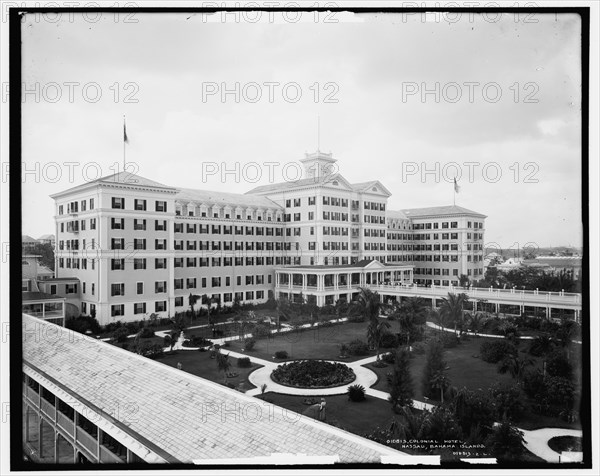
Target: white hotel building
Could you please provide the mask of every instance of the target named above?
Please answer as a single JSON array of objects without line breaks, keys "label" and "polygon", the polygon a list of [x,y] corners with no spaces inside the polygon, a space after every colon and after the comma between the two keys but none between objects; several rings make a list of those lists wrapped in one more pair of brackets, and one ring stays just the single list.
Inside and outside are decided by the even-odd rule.
[{"label": "white hotel building", "polygon": [[458,284],[461,274],[478,280],[483,274],[484,215],[456,206],[390,211],[386,205],[391,193],[378,181],[351,184],[339,173],[328,173],[335,160],[331,154],[317,152],[304,158],[305,177],[296,181],[261,186],[243,194],[186,189],[168,186],[125,172],[96,180],[53,195],[56,208],[56,278],[74,277],[80,280],[81,314],[95,315],[101,324],[142,319],[153,313],[166,316],[188,309],[188,295],[210,296],[225,306],[234,302],[264,303],[270,296],[297,299],[302,295],[318,305],[332,304],[339,299],[351,299],[358,287],[383,282],[447,285]]}]

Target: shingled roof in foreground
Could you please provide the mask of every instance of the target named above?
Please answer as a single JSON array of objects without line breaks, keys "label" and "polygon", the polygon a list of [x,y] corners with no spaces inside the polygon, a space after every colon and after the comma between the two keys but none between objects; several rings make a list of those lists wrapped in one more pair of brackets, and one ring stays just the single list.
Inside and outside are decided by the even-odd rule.
[{"label": "shingled roof in foreground", "polygon": [[136,418],[117,423],[120,429],[138,441],[151,442],[167,456],[165,460],[191,463],[234,464],[254,458],[262,461],[277,455],[288,454],[292,459],[280,463],[291,464],[294,455],[344,463],[374,463],[402,459],[405,454],[350,433],[246,395],[221,385],[33,317],[23,314],[23,363],[51,380],[56,382],[78,400],[88,402],[101,410],[114,408],[123,402],[136,401]]}]

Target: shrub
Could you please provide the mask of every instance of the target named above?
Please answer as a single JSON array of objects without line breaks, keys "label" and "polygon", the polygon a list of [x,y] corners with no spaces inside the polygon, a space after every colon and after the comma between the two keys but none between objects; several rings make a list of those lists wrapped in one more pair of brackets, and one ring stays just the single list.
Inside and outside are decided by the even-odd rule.
[{"label": "shrub", "polygon": [[532,340],[528,349],[529,354],[537,357],[541,356],[551,351],[554,345],[549,337],[545,336],[538,336]]},{"label": "shrub", "polygon": [[425,354],[427,347],[427,343],[425,342],[416,342],[416,343],[412,345],[412,350],[415,354],[420,355]]},{"label": "shrub", "polygon": [[237,359],[237,366],[241,368],[248,368],[252,366],[252,365],[251,361],[249,357],[242,357]]},{"label": "shrub", "polygon": [[526,373],[525,377],[523,379],[523,389],[528,397],[535,400],[541,400],[546,393],[546,389],[545,380],[543,374],[539,370],[534,372],[530,371]]},{"label": "shrub", "polygon": [[119,327],[118,329],[113,332],[112,339],[120,343],[126,342],[130,333],[127,328],[128,327]]},{"label": "shrub", "polygon": [[244,343],[244,347],[245,351],[252,351],[254,348],[256,341],[253,339],[247,339]]},{"label": "shrub", "polygon": [[389,332],[385,332],[381,338],[380,345],[381,348],[394,348],[398,346],[398,340],[397,336]]},{"label": "shrub", "polygon": [[547,359],[546,364],[546,369],[549,376],[570,379],[572,375],[572,367],[563,351],[554,351]]},{"label": "shrub", "polygon": [[457,346],[460,342],[458,336],[454,333],[445,332],[442,337],[442,344],[444,348],[453,348]]},{"label": "shrub", "polygon": [[252,328],[251,333],[253,337],[257,339],[264,338],[269,336],[271,332],[271,329],[269,325],[264,323],[256,323]]},{"label": "shrub", "polygon": [[145,327],[141,329],[140,336],[142,338],[150,338],[155,336],[155,335],[154,331],[150,328],[149,327]]},{"label": "shrub", "polygon": [[348,350],[351,355],[360,356],[369,354],[369,349],[367,343],[359,339],[355,339],[348,344]]},{"label": "shrub", "polygon": [[482,360],[489,363],[497,363],[510,354],[516,354],[517,350],[515,346],[504,340],[499,340],[495,341],[488,341],[481,344],[480,353]]},{"label": "shrub", "polygon": [[348,395],[348,399],[351,401],[356,402],[364,401],[366,399],[365,394],[365,389],[362,385],[356,384],[349,386],[347,391]]},{"label": "shrub", "polygon": [[388,352],[386,353],[381,355],[381,360],[386,363],[389,364],[393,364],[395,361],[395,354],[392,352]]},{"label": "shrub", "polygon": [[489,389],[490,395],[494,400],[498,417],[504,419],[515,420],[521,415],[524,408],[523,404],[523,400],[520,389],[517,385],[510,386],[501,386],[498,383]]},{"label": "shrub", "polygon": [[277,359],[287,359],[288,357],[288,353],[284,350],[279,350],[281,351],[276,351],[275,354],[274,354]]},{"label": "shrub", "polygon": [[[101,333],[102,329],[97,320],[90,316],[86,316],[82,315],[76,318],[67,319],[65,323],[65,327],[84,334],[89,330],[92,334],[97,334]],[[112,328],[109,332],[113,330]]]},{"label": "shrub", "polygon": [[164,350],[162,344],[156,343],[145,342],[138,346],[137,353],[143,356],[148,358],[155,359],[163,355]]}]

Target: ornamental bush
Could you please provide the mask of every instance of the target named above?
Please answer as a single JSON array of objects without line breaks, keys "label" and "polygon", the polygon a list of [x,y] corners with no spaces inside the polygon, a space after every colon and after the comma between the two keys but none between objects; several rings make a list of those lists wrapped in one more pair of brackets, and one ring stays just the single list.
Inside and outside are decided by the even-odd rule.
[{"label": "ornamental bush", "polygon": [[482,360],[489,363],[497,363],[510,354],[516,354],[517,350],[515,346],[505,340],[499,340],[495,341],[488,341],[481,344],[480,353]]},{"label": "ornamental bush", "polygon": [[277,359],[287,359],[288,357],[288,353],[284,350],[279,350],[281,351],[276,351],[275,354],[274,354]]},{"label": "ornamental bush", "polygon": [[155,336],[155,335],[154,331],[151,328],[147,327],[142,328],[142,329],[140,333],[140,337],[143,338],[150,338]]},{"label": "ornamental bush", "polygon": [[352,355],[360,356],[369,354],[369,349],[367,343],[359,339],[355,339],[348,344],[348,352]]},{"label": "ornamental bush", "polygon": [[380,346],[382,348],[394,348],[398,346],[398,340],[397,336],[389,332],[387,332],[381,337]]},{"label": "ornamental bush", "polygon": [[237,366],[241,368],[247,368],[251,367],[252,364],[250,358],[248,357],[242,357],[237,359]]},{"label": "ornamental bush", "polygon": [[352,369],[344,364],[337,362],[331,362],[316,360],[303,360],[286,363],[279,366],[272,372],[271,377],[275,382],[288,386],[304,388],[324,388],[344,385],[353,381],[356,377]]},{"label": "ornamental bush", "polygon": [[362,385],[358,384],[354,384],[354,385],[349,386],[347,391],[348,395],[348,399],[354,402],[358,402],[363,401],[366,399],[365,394],[365,389]]},{"label": "ornamental bush", "polygon": [[244,347],[245,351],[252,351],[255,345],[256,341],[253,339],[247,339],[244,343]]}]

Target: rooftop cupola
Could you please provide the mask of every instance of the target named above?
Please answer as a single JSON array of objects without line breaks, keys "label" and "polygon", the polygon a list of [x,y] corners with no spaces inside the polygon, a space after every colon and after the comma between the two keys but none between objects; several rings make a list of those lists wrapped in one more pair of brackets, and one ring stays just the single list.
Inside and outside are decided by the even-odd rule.
[{"label": "rooftop cupola", "polygon": [[305,153],[305,158],[299,161],[303,164],[305,169],[304,176],[306,178],[317,178],[333,174],[337,171],[335,164],[338,161],[332,157],[332,153],[325,153],[318,150],[313,153]]}]

